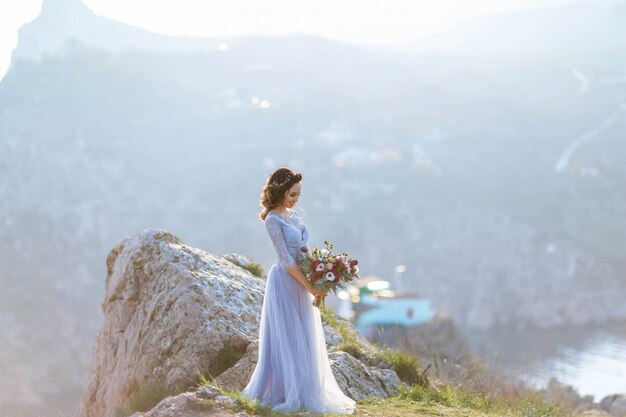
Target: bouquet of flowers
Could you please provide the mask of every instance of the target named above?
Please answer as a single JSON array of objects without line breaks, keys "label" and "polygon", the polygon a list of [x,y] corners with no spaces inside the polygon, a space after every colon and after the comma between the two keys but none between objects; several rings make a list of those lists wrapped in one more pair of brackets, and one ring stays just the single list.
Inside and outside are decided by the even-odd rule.
[{"label": "bouquet of flowers", "polygon": [[[332,253],[333,244],[325,240],[325,248],[320,249],[316,246],[311,250],[307,247],[303,245],[295,261],[315,287],[326,292],[331,291],[336,293],[338,289],[345,289],[346,283],[354,280],[358,277],[358,260],[350,258],[347,252],[339,253]],[[323,303],[324,297],[316,296],[313,305],[319,308]]]}]

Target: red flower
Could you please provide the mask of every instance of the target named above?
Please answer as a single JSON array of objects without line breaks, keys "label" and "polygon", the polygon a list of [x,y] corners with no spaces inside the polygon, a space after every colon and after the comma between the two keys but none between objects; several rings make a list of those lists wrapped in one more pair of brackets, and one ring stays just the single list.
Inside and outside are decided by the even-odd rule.
[{"label": "red flower", "polygon": [[309,251],[307,250],[309,250],[307,246],[302,246],[300,249],[301,251],[305,253]]},{"label": "red flower", "polygon": [[355,260],[350,260],[350,262],[349,262],[351,267],[356,266],[358,264],[358,260],[354,259]]},{"label": "red flower", "polygon": [[312,268],[314,269],[318,268],[317,267],[320,263],[320,261],[318,260],[314,260],[312,263]]},{"label": "red flower", "polygon": [[310,276],[311,281],[315,283],[317,281],[321,278],[322,274],[321,272],[312,272]]},{"label": "red flower", "polygon": [[334,271],[330,271],[335,275],[335,279],[331,282],[336,283],[340,280],[341,274],[336,270],[332,270]]}]

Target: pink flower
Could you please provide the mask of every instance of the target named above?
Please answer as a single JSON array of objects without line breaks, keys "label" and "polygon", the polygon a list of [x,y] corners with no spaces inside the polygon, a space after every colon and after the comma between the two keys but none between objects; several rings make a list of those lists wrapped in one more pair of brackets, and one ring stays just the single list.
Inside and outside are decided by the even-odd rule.
[{"label": "pink flower", "polygon": [[324,270],[324,266],[326,266],[322,263],[319,263],[316,267],[315,265],[315,270],[319,272],[323,271]]},{"label": "pink flower", "polygon": [[333,267],[334,266],[332,262],[330,262],[326,264],[326,268],[329,270],[331,270]]}]

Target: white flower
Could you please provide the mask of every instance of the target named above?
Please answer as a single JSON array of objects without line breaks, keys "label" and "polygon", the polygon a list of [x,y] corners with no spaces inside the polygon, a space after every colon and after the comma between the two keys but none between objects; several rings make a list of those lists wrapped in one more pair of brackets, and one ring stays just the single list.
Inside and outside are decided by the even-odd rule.
[{"label": "white flower", "polygon": [[335,279],[335,275],[331,272],[327,272],[325,276],[325,279],[329,281],[331,281]]},{"label": "white flower", "polygon": [[330,262],[326,264],[326,268],[329,270],[331,270],[333,268],[333,264],[334,263]]},{"label": "white flower", "polygon": [[327,255],[330,253],[327,249],[321,249],[320,251],[322,255],[326,256]]},{"label": "white flower", "polygon": [[324,270],[324,265],[323,263],[319,263],[316,267],[315,270],[318,272],[320,272]]},{"label": "white flower", "polygon": [[354,268],[354,273],[358,273],[359,269],[358,265],[356,265],[352,268]]}]

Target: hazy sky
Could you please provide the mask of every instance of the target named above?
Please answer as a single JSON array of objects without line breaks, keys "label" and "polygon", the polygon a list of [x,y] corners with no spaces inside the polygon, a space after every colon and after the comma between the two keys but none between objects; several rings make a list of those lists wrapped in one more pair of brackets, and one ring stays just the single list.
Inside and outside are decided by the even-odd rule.
[{"label": "hazy sky", "polygon": [[[165,34],[205,37],[217,37],[256,33],[271,34],[298,32],[314,34],[358,44],[383,46],[404,43],[451,27],[458,21],[481,15],[568,3],[572,0],[361,0],[104,0],[85,0],[82,2],[99,15]],[[0,0],[0,78],[4,75],[10,61],[11,52],[17,42],[17,30],[25,23],[37,17],[43,0]]]}]

